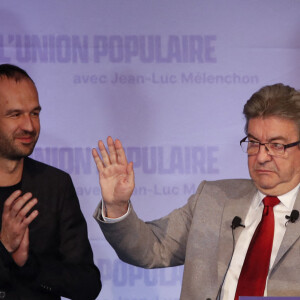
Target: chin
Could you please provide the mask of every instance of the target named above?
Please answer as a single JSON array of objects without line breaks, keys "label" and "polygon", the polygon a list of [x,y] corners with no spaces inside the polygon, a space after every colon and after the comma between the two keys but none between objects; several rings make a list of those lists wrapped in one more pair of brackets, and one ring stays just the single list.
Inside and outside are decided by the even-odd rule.
[{"label": "chin", "polygon": [[263,189],[267,190],[272,189],[277,185],[277,183],[273,181],[275,180],[271,180],[271,178],[263,178],[259,176],[260,177],[251,177],[258,189]]},{"label": "chin", "polygon": [[267,194],[272,195],[272,192],[276,192],[274,191],[277,190],[277,185],[276,183],[264,182],[256,181],[258,182],[255,182],[256,187],[262,192]]},{"label": "chin", "polygon": [[12,152],[10,155],[10,156],[12,159],[16,159],[18,160],[26,157],[32,154],[32,153],[34,149],[34,147],[31,147],[26,149],[20,150],[22,149],[16,149],[16,151]]}]

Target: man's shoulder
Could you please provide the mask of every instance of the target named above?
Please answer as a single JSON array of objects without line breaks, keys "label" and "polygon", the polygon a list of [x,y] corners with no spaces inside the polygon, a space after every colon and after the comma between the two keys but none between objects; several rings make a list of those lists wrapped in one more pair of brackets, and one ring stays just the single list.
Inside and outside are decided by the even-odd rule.
[{"label": "man's shoulder", "polygon": [[206,184],[210,185],[211,186],[216,186],[233,187],[237,187],[242,186],[240,187],[249,186],[253,186],[253,181],[250,179],[221,179],[223,180],[207,181],[206,180]]},{"label": "man's shoulder", "polygon": [[240,193],[244,194],[248,193],[252,191],[256,188],[252,180],[248,179],[222,179],[224,180],[209,181],[205,181],[201,183],[198,189],[199,190],[204,190],[210,193],[224,193],[230,195],[240,194]]},{"label": "man's shoulder", "polygon": [[52,176],[57,176],[58,178],[65,177],[69,177],[69,174],[64,171],[52,166],[42,162],[33,159],[28,157],[27,156],[24,160],[24,170],[26,173],[33,174],[40,176],[44,175],[54,177]]}]

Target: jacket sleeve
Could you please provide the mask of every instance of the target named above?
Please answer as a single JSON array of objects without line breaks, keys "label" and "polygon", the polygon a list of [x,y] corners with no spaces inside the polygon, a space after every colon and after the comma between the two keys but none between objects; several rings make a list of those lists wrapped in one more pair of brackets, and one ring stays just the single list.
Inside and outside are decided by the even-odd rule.
[{"label": "jacket sleeve", "polygon": [[[52,249],[48,247],[45,251],[38,251],[34,248],[31,249],[28,263],[22,268],[17,268],[15,271],[19,277],[30,282],[31,288],[42,290],[45,292],[76,300],[87,300],[96,299],[101,289],[100,273],[93,261],[93,256],[91,247],[88,239],[86,222],[81,211],[78,199],[71,179],[68,175],[63,184],[63,188],[59,188],[61,195],[59,195],[60,200],[57,205],[57,215],[55,220],[49,220],[52,222],[57,222],[57,246]],[[40,214],[38,218],[44,218]]]},{"label": "jacket sleeve", "polygon": [[165,217],[149,222],[144,222],[138,218],[132,207],[128,216],[122,221],[115,223],[106,223],[99,218],[97,211],[94,216],[99,224],[107,240],[115,250],[120,259],[130,264],[146,268],[154,268],[174,266],[184,264],[185,260],[186,247],[193,216],[195,205],[204,185],[204,183],[198,187],[197,193],[190,197],[186,205],[173,211]]},{"label": "jacket sleeve", "polygon": [[5,290],[9,288],[10,287],[11,277],[11,270],[14,264],[14,262],[12,259],[10,254],[3,245],[0,240],[0,290]]}]

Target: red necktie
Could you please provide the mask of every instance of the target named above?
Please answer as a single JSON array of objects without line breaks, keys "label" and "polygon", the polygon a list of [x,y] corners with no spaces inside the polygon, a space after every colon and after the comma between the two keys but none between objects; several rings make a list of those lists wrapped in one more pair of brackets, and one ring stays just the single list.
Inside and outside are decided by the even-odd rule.
[{"label": "red necktie", "polygon": [[263,296],[267,277],[269,269],[270,260],[272,249],[274,233],[274,216],[273,207],[281,202],[277,197],[267,196],[263,199],[264,207],[261,221],[257,227],[250,243],[245,259],[240,275],[235,296],[235,300],[239,300],[239,296]]}]

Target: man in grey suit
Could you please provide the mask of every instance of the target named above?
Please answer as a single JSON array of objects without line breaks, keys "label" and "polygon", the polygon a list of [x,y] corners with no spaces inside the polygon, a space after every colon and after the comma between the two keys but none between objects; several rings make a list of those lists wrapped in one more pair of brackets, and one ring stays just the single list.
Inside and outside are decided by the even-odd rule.
[{"label": "man in grey suit", "polygon": [[[248,155],[248,166],[251,180],[223,180],[212,182],[201,182],[196,193],[190,197],[186,205],[157,220],[145,223],[137,217],[129,200],[134,188],[134,178],[133,163],[128,163],[121,143],[118,139],[114,141],[110,136],[107,140],[108,152],[103,142],[99,141],[100,158],[95,148],[93,154],[99,173],[103,202],[99,204],[94,216],[98,222],[106,238],[123,261],[138,266],[149,268],[155,268],[173,266],[184,264],[184,271],[181,295],[181,300],[216,298],[227,300],[238,299],[239,296],[300,296],[300,222],[297,220],[300,208],[300,196],[298,192],[300,180],[300,92],[282,83],[264,87],[250,97],[244,107],[246,137],[240,143],[242,148]],[[269,246],[263,245],[259,254],[255,249],[268,239],[271,235]],[[263,254],[265,247],[270,249],[267,259]],[[266,272],[263,276],[259,274],[263,268],[261,264],[265,265]],[[275,201],[272,205],[267,203],[268,199]],[[263,256],[263,263],[259,262]],[[255,287],[260,286],[260,290]]]}]

